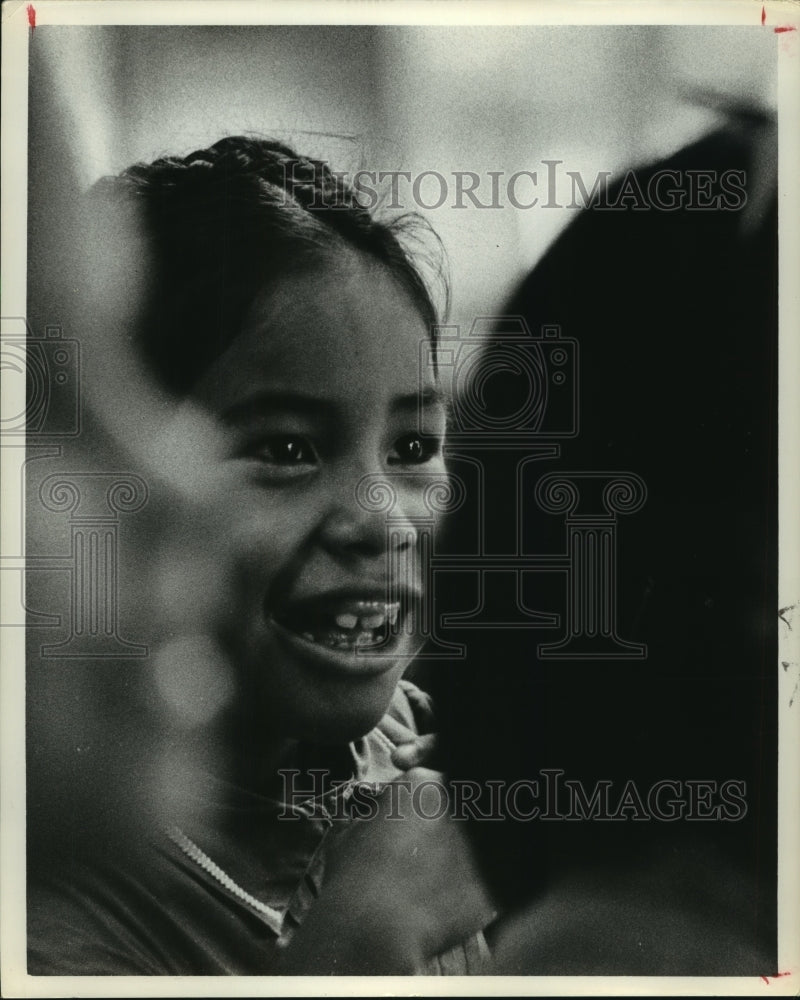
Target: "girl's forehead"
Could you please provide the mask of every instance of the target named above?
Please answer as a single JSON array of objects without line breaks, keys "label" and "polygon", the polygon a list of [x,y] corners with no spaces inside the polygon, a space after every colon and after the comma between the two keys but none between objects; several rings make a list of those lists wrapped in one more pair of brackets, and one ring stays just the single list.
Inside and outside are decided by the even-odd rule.
[{"label": "girl's forehead", "polygon": [[249,344],[251,350],[270,357],[275,362],[296,360],[308,348],[314,347],[319,355],[300,357],[306,364],[344,352],[353,360],[384,352],[391,356],[408,353],[409,345],[418,353],[417,345],[428,338],[428,331],[418,309],[408,294],[395,280],[385,267],[366,261],[361,265],[331,265],[289,278],[258,296],[245,321],[241,339]]},{"label": "girl's forehead", "polygon": [[364,253],[349,249],[338,256],[328,254],[297,272],[288,274],[277,281],[266,283],[256,295],[245,322],[263,322],[271,318],[284,319],[288,316],[308,313],[317,318],[329,316],[334,323],[340,321],[347,314],[367,322],[371,319],[384,318],[374,309],[384,299],[388,299],[399,317],[404,316],[411,322],[424,325],[420,309],[387,265]]},{"label": "girl's forehead", "polygon": [[325,396],[351,396],[355,392],[366,396],[405,395],[429,390],[435,385],[426,350],[430,333],[414,301],[386,267],[360,254],[351,253],[346,260],[328,262],[265,287],[254,301],[240,333],[201,381],[216,394],[230,394],[256,382]]}]

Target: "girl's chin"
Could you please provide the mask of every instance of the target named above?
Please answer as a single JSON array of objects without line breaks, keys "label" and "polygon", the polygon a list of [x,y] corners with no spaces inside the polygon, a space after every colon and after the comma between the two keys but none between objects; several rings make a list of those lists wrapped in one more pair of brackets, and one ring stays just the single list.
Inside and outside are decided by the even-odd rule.
[{"label": "girl's chin", "polygon": [[359,683],[323,683],[319,685],[302,684],[302,691],[295,690],[292,698],[270,696],[270,691],[251,691],[230,714],[227,729],[230,739],[236,743],[249,742],[255,749],[259,744],[265,751],[269,746],[291,741],[332,746],[357,741],[374,729],[387,712],[398,682],[407,664],[406,660],[394,663],[380,674],[368,676]]},{"label": "girl's chin", "polygon": [[352,705],[343,707],[338,711],[324,711],[318,716],[301,719],[293,729],[292,737],[304,743],[331,745],[347,744],[360,739],[365,736],[375,728],[388,710],[394,688],[394,684],[386,696],[356,706]]}]

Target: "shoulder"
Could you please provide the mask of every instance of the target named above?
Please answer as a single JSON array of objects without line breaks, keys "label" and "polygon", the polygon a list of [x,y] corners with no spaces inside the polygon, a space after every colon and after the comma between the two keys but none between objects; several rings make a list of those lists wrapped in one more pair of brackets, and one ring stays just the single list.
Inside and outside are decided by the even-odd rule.
[{"label": "shoulder", "polygon": [[35,878],[28,890],[28,971],[30,975],[221,975],[267,973],[274,956],[274,936],[266,933],[264,924],[220,890],[216,891],[173,850],[167,838],[154,836],[135,851],[121,851],[118,859],[69,864],[60,874]]},{"label": "shoulder", "polygon": [[525,908],[494,925],[491,941],[494,975],[581,976],[758,976],[775,965],[769,942],[770,924],[766,917],[758,928],[753,920],[759,887],[739,864],[727,858],[712,845],[675,835],[662,837],[644,856],[622,864],[584,864],[555,875],[540,896]]},{"label": "shoulder", "polygon": [[148,904],[136,879],[110,866],[74,865],[63,875],[44,878],[29,887],[27,936],[28,952],[28,971],[30,975],[148,975],[169,973],[159,958],[151,936],[161,932],[156,896],[151,896]]}]

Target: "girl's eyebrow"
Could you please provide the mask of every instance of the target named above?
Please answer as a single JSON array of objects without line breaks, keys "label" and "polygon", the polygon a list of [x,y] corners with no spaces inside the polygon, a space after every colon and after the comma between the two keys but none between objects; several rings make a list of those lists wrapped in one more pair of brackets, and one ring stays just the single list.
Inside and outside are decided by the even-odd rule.
[{"label": "girl's eyebrow", "polygon": [[437,387],[433,386],[398,398],[393,402],[398,411],[416,415],[419,432],[426,433],[423,429],[425,417],[434,411],[438,411],[443,415],[446,429],[448,433],[454,425],[452,400],[450,396]]},{"label": "girl's eyebrow", "polygon": [[[244,426],[270,414],[290,412],[300,413],[312,417],[330,418],[336,414],[337,404],[333,401],[293,391],[279,390],[272,391],[266,390],[239,401],[223,411],[220,418],[223,423],[230,426]],[[440,408],[447,414],[449,410],[448,398],[439,389],[432,387],[424,390],[395,398],[392,402],[392,408],[399,410],[418,411]]]},{"label": "girl's eyebrow", "polygon": [[221,413],[220,418],[223,423],[233,426],[241,426],[246,425],[264,416],[277,413],[293,412],[315,417],[330,418],[336,409],[334,402],[296,392],[281,390],[272,391],[266,390],[242,400],[238,401]]},{"label": "girl's eyebrow", "polygon": [[393,400],[393,404],[394,408],[412,410],[419,408],[429,409],[428,408],[440,407],[446,410],[448,407],[447,399],[443,392],[435,387],[430,387],[423,390],[398,397]]}]

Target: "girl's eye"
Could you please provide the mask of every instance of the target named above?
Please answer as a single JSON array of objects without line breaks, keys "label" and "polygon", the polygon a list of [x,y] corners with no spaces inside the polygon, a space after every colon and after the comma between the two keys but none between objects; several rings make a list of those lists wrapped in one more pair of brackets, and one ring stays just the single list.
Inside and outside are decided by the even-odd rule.
[{"label": "girl's eye", "polygon": [[414,433],[410,433],[396,440],[389,456],[389,464],[422,464],[439,454],[441,446],[440,438],[424,436]]},{"label": "girl's eye", "polygon": [[317,457],[313,448],[307,439],[296,435],[283,434],[262,438],[254,448],[249,452],[250,456],[270,465],[283,467],[288,470],[294,468],[299,470],[305,466],[317,464]]}]

